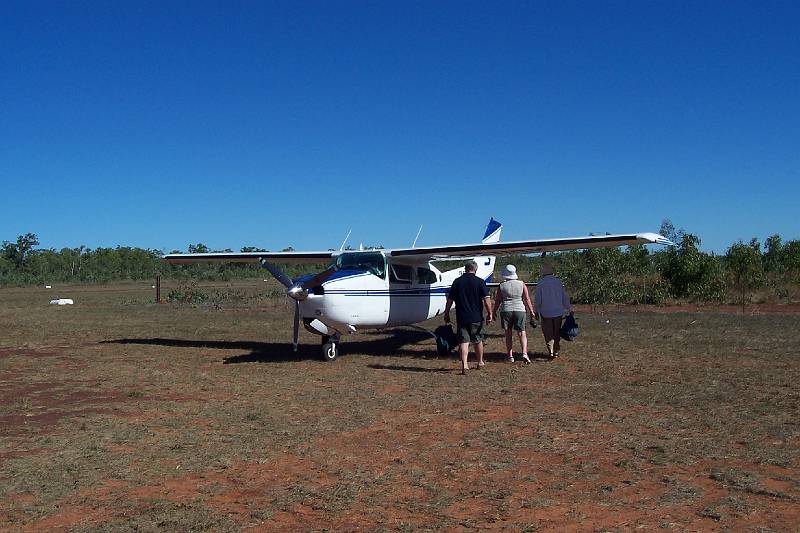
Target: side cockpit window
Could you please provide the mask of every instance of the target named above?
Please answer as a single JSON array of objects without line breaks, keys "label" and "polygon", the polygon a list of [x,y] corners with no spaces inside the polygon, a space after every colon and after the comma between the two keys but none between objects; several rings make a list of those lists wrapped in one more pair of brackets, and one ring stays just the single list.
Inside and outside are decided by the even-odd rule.
[{"label": "side cockpit window", "polygon": [[390,282],[395,283],[411,283],[413,274],[413,268],[407,265],[393,264],[390,267]]}]

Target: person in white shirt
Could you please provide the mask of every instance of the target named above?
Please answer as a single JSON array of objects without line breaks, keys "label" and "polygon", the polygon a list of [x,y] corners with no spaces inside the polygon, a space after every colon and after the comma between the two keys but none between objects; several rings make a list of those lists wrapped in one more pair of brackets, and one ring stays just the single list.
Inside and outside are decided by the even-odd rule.
[{"label": "person in white shirt", "polygon": [[512,330],[516,330],[520,341],[522,358],[527,364],[531,363],[527,350],[527,338],[525,328],[525,324],[527,320],[526,309],[532,316],[536,313],[532,305],[527,287],[523,281],[519,281],[515,265],[507,265],[502,273],[504,280],[497,288],[495,296],[494,315],[497,316],[498,308],[502,328],[505,334],[507,361],[514,362],[513,349],[513,335]]},{"label": "person in white shirt", "polygon": [[561,280],[554,275],[553,265],[545,261],[542,267],[542,276],[538,283],[535,293],[535,306],[540,320],[543,333],[550,358],[558,358],[560,349],[560,333],[562,318],[566,313],[573,314],[572,305]]}]

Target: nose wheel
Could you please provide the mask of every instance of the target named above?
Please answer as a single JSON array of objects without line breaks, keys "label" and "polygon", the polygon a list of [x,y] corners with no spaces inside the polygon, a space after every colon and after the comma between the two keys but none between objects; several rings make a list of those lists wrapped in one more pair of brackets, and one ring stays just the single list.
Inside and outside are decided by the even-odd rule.
[{"label": "nose wheel", "polygon": [[322,336],[322,356],[323,360],[327,362],[331,362],[335,360],[338,355],[339,349],[339,336]]}]

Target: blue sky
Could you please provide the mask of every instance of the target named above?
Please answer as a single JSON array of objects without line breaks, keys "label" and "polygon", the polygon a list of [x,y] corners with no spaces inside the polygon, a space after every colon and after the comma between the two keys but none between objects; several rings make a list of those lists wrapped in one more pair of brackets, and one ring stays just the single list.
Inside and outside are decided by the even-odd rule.
[{"label": "blue sky", "polygon": [[779,233],[786,239],[800,239],[796,205],[800,190],[800,4],[796,2],[380,2],[5,2],[0,3],[0,241],[34,231],[45,247],[128,245],[173,250],[201,241],[216,249],[256,245],[268,248],[325,249],[337,246],[352,227],[351,243],[409,246],[421,224],[419,246],[478,241],[490,215],[504,223],[504,240],[582,235],[592,232],[657,231],[663,218],[701,237],[704,249],[723,252],[732,241]]}]

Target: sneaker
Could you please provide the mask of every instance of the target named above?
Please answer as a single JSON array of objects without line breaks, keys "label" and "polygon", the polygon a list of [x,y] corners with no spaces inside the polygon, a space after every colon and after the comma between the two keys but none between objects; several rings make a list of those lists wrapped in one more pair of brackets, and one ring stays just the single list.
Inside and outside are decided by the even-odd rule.
[{"label": "sneaker", "polygon": [[559,352],[555,352],[554,351],[553,358],[558,358],[559,356]]},{"label": "sneaker", "polygon": [[513,355],[508,355],[506,359],[506,361],[511,363],[515,362]]},{"label": "sneaker", "polygon": [[523,361],[527,364],[531,364],[532,362],[528,354],[526,353],[522,355],[522,357]]}]

